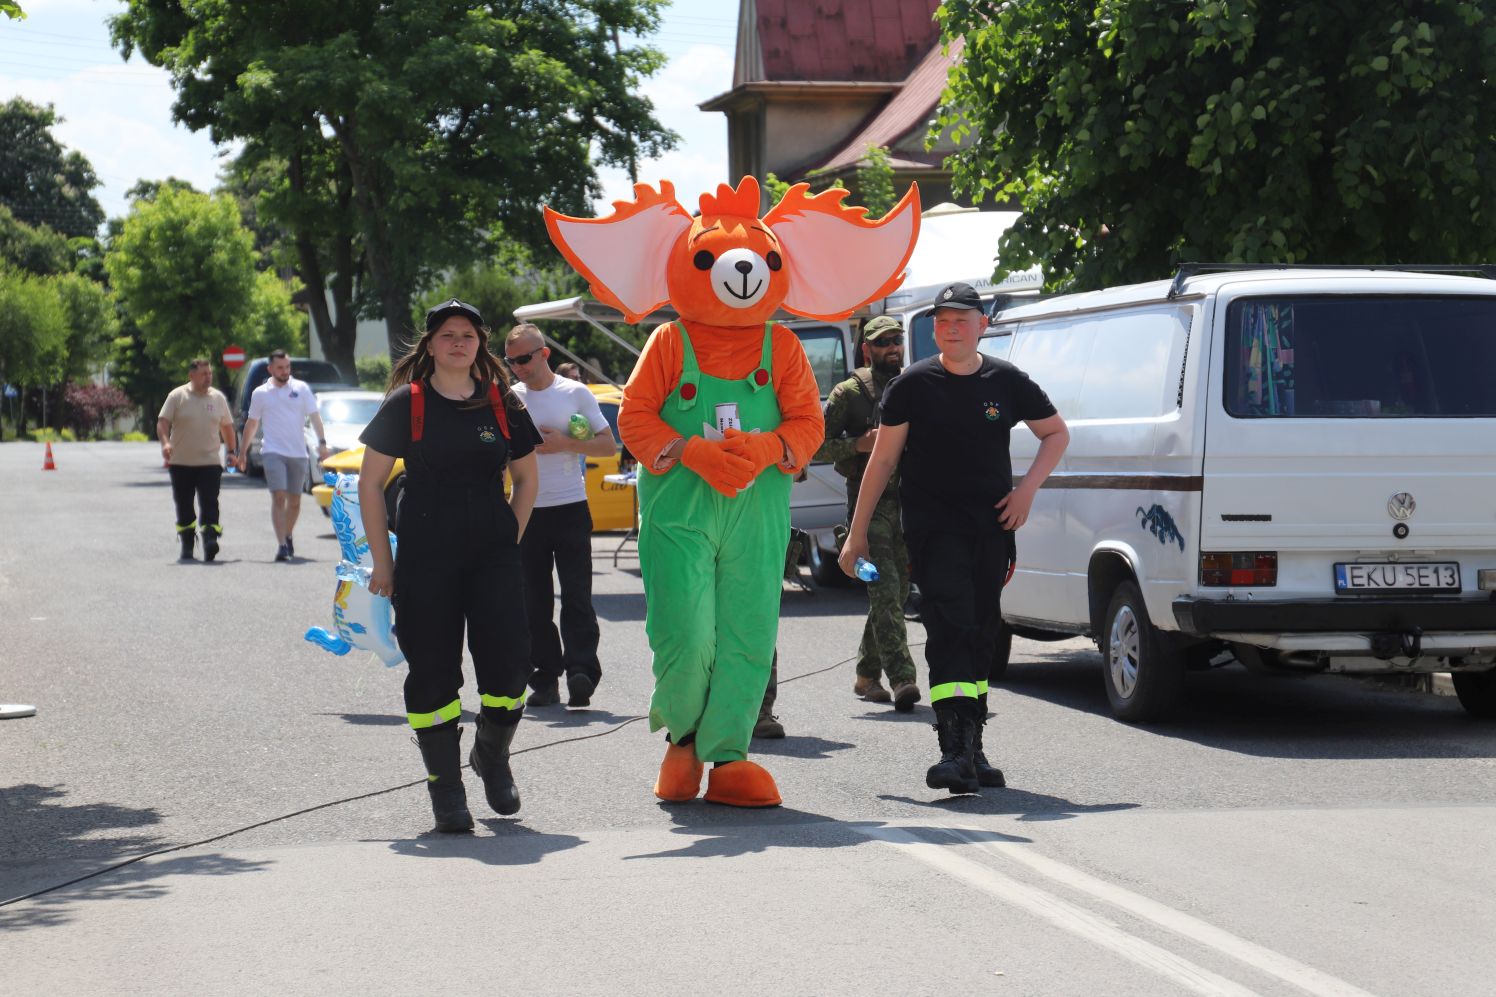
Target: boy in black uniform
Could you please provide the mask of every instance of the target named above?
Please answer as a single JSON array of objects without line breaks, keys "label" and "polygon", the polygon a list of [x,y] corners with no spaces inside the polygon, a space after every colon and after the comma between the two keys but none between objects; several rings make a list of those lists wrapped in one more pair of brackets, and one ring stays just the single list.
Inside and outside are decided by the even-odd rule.
[{"label": "boy in black uniform", "polygon": [[[840,565],[851,576],[858,558],[867,555],[867,527],[894,466],[898,467],[904,530],[927,633],[926,656],[942,759],[927,771],[927,786],[961,792],[1005,784],[1001,771],[988,764],[981,745],[986,713],[988,671],[1000,620],[1000,594],[1011,551],[1012,532],[1024,525],[1039,487],[1057,465],[1069,440],[1065,424],[1041,389],[1014,365],[978,353],[977,344],[986,323],[978,293],[969,285],[958,282],[938,294],[934,322],[939,355],[911,365],[887,387],[881,402],[881,428],[864,477]],[[1040,448],[1021,484],[1013,488],[1009,443],[1010,429],[1022,420],[1040,441]]]}]

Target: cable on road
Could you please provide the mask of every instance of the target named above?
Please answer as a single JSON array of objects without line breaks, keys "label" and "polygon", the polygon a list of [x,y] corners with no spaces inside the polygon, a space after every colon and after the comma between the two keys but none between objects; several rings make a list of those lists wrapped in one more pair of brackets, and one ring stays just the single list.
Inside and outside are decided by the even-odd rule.
[{"label": "cable on road", "polygon": [[[426,784],[427,780],[423,778],[414,781],[316,805],[240,827],[208,838],[151,851],[54,885],[43,888],[24,895],[0,901],[1,908],[39,897],[127,867],[145,860],[193,848],[200,847],[260,828],[333,807],[369,799]],[[598,733],[560,739],[512,751],[511,757],[548,748],[607,736],[645,719],[645,716],[635,716]],[[856,660],[855,655],[825,667],[780,680],[780,686],[833,670]],[[911,643],[910,648],[922,645]]]}]

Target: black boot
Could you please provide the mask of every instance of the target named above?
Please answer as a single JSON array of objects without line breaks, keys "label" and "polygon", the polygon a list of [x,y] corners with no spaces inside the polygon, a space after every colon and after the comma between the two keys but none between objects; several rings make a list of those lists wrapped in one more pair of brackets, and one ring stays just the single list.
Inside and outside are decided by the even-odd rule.
[{"label": "black boot", "polygon": [[196,537],[192,527],[178,528],[178,532],[181,548],[179,559],[184,561],[195,560],[194,551]]},{"label": "black boot", "polygon": [[976,793],[979,787],[973,759],[973,741],[975,720],[953,709],[936,708],[936,727],[942,759],[927,770],[926,784],[931,788],[947,789],[954,793]]},{"label": "black boot", "polygon": [[203,558],[205,562],[213,562],[219,551],[219,528],[215,526],[205,526],[202,530]]},{"label": "black boot", "polygon": [[986,722],[986,717],[973,725],[974,734],[973,741],[973,758],[976,775],[980,786],[984,788],[1000,788],[1006,785],[1004,776],[1001,770],[989,764],[983,752],[983,732]]},{"label": "black boot", "polygon": [[461,770],[460,743],[461,732],[457,722],[416,730],[417,739],[428,775],[427,788],[430,796],[436,831],[457,832],[470,831],[473,827],[473,819],[467,805]]},{"label": "black boot", "polygon": [[518,724],[498,724],[480,713],[477,719],[477,729],[474,746],[470,753],[469,761],[474,771],[483,780],[488,804],[497,813],[507,816],[517,813],[521,807],[520,795],[514,782],[509,762],[509,750]]}]

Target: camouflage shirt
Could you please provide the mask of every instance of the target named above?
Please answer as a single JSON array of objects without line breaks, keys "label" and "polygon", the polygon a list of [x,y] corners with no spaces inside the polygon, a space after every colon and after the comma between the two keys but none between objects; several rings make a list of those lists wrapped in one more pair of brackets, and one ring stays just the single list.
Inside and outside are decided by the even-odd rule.
[{"label": "camouflage shirt", "polygon": [[[877,424],[877,406],[892,375],[883,375],[865,367],[855,371],[852,377],[836,385],[829,395],[824,412],[825,428],[825,441],[815,454],[815,461],[832,463],[837,471],[847,479],[849,509],[854,507],[862,478],[868,464],[869,454],[856,452],[856,442],[861,435]],[[883,501],[897,500],[898,472],[896,467],[882,496]]]}]

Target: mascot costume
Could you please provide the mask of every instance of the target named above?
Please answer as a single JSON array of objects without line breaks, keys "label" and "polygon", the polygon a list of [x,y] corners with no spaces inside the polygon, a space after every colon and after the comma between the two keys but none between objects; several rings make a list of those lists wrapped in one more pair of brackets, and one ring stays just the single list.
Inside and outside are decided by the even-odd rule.
[{"label": "mascot costume", "polygon": [[700,198],[700,214],[694,218],[677,202],[671,182],[635,185],[633,202],[616,202],[610,217],[583,220],[545,211],[550,236],[565,258],[589,281],[593,294],[635,322],[668,302],[681,318],[653,330],[625,390],[618,423],[624,443],[639,460],[639,548],[655,683],[649,714],[651,730],[667,729],[669,742],[655,787],[656,797],[676,803],[697,797],[705,762],[713,763],[705,799],[746,808],[778,805],[782,800],[771,774],[745,757],[775,651],[792,479],[817,450],[824,434],[817,381],[796,335],[771,320],[777,310],[820,320],[838,320],[898,287],[918,236],[920,203],[914,187],[882,221],[867,220],[865,209],[843,206],[847,191],[835,189],[811,196],[801,183],[761,218],[759,183],[749,177]]}]

